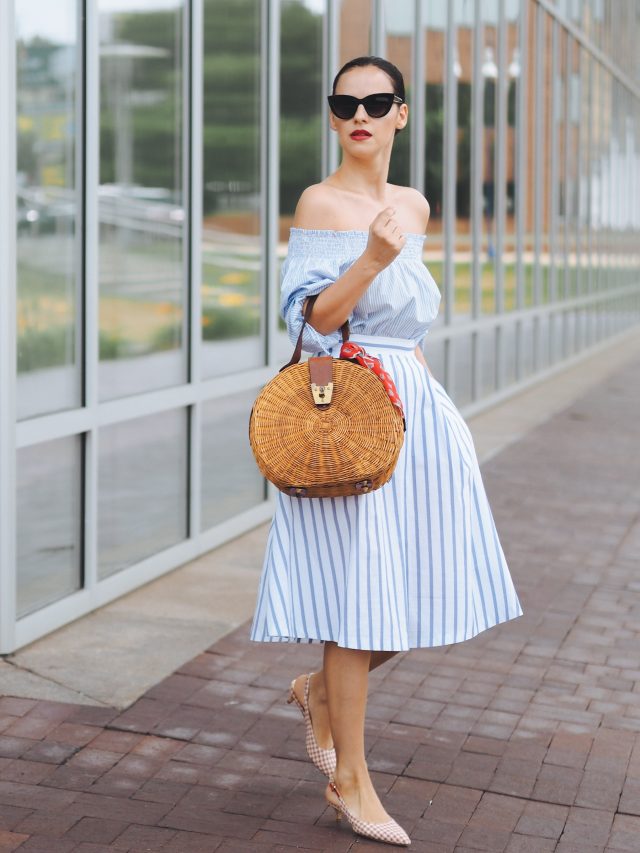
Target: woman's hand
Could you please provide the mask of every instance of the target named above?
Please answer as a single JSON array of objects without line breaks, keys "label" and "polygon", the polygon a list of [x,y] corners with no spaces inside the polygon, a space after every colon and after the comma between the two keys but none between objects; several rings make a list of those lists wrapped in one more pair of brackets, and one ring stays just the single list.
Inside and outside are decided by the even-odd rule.
[{"label": "woman's hand", "polygon": [[373,265],[381,270],[388,266],[396,257],[406,243],[406,239],[395,217],[396,210],[392,207],[387,207],[378,214],[370,225],[368,242],[364,254]]}]

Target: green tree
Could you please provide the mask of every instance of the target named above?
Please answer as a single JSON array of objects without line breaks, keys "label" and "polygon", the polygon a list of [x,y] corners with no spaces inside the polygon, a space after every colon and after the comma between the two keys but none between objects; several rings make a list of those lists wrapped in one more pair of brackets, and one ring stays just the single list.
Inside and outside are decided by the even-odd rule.
[{"label": "green tree", "polygon": [[322,132],[320,115],[321,101],[325,96],[322,78],[322,17],[295,0],[283,4],[281,21],[280,82],[280,213],[292,215],[301,192],[308,186],[320,180],[320,151]]},{"label": "green tree", "polygon": [[[259,192],[260,58],[260,12],[257,0],[204,0],[204,26],[203,105],[204,131],[203,148],[205,213],[215,209],[220,183],[239,182],[248,194]],[[171,186],[179,182],[181,139],[179,129],[182,125],[182,17],[174,11],[124,13],[114,16],[116,42],[160,48],[165,56],[134,59],[131,80],[132,91],[162,94],[147,106],[136,106],[132,109],[133,155],[133,181],[148,186]],[[115,117],[111,110],[103,108],[101,122],[101,167],[103,180],[113,180]],[[103,104],[108,103],[107,92],[103,89]],[[104,58],[104,62],[118,62],[117,58]]]},{"label": "green tree", "polygon": [[425,88],[425,101],[426,105],[425,124],[425,180],[424,193],[430,205],[432,216],[440,216],[442,211],[443,163],[443,134],[444,118],[443,101],[444,89],[442,84],[427,84]]}]

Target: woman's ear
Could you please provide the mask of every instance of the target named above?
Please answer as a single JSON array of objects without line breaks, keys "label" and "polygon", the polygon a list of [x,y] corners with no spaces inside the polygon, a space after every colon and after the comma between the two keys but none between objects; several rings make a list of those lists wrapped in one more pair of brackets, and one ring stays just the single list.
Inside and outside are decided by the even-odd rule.
[{"label": "woman's ear", "polygon": [[335,117],[331,110],[329,111],[330,129],[332,130],[336,132],[337,132],[337,127],[335,121]]},{"label": "woman's ear", "polygon": [[397,119],[396,124],[396,130],[400,130],[404,128],[408,121],[408,105],[405,103],[403,103],[399,106]]}]

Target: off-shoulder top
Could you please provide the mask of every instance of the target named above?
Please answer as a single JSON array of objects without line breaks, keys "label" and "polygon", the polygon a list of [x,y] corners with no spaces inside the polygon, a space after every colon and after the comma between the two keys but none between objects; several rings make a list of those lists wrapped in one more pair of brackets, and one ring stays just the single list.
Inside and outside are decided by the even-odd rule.
[{"label": "off-shoulder top", "polygon": [[[422,259],[424,235],[408,233],[401,251],[391,263],[376,276],[349,316],[350,330],[353,337],[359,334],[410,339],[420,345],[437,315],[441,297],[438,287]],[[296,343],[302,324],[302,303],[306,297],[319,293],[341,276],[365,250],[369,231],[307,229],[291,227],[288,253],[281,270],[281,315],[285,321],[291,342]],[[341,339],[339,330],[323,336],[307,323],[303,337],[303,349],[310,352],[329,352]]]}]

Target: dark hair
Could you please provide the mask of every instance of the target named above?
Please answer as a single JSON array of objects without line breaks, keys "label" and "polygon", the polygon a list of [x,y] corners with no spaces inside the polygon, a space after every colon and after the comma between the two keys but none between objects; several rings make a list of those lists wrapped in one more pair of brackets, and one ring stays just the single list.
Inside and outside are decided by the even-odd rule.
[{"label": "dark hair", "polygon": [[332,94],[335,94],[336,87],[340,77],[345,73],[355,67],[361,67],[374,66],[385,72],[392,82],[394,93],[405,100],[405,89],[403,76],[400,70],[392,63],[387,60],[377,56],[361,56],[353,59],[344,64],[334,78],[332,90]]}]

